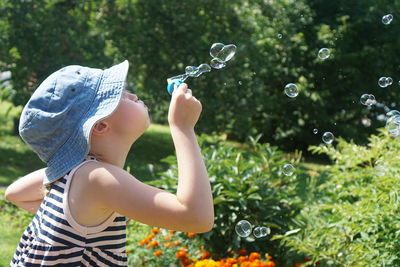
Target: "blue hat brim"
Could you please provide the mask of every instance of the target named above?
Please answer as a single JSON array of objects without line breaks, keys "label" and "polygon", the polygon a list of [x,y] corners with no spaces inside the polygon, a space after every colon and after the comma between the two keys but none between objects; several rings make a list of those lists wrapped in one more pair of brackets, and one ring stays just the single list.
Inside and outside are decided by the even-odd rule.
[{"label": "blue hat brim", "polygon": [[96,95],[91,106],[83,117],[73,133],[70,137],[57,151],[48,162],[43,183],[48,184],[57,180],[63,176],[69,171],[81,163],[88,154],[90,147],[90,137],[93,126],[99,121],[111,115],[117,108],[121,98],[129,68],[129,63],[126,59],[125,61],[108,69],[104,70],[98,87]]}]

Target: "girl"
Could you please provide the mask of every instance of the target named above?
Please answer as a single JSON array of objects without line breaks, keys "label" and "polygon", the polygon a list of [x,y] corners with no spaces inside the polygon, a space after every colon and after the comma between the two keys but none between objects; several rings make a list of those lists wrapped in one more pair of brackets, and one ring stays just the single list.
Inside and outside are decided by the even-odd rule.
[{"label": "girl", "polygon": [[[210,231],[214,222],[213,200],[208,176],[196,138],[194,128],[203,107],[184,83],[173,92],[169,108],[168,119],[176,152],[179,175],[176,195],[142,183],[123,169],[127,155],[132,145],[151,124],[146,105],[135,95],[124,91],[125,81],[129,66],[128,60],[105,70],[76,66],[67,66],[49,76],[36,90],[24,108],[20,120],[20,136],[38,155],[47,164],[47,168],[36,171],[16,181],[6,189],[5,198],[16,205],[35,214],[34,218],[22,235],[10,266],[127,266],[127,257],[125,251],[126,223],[127,218],[149,225],[173,230],[198,233]],[[43,195],[42,184],[50,191]]]}]

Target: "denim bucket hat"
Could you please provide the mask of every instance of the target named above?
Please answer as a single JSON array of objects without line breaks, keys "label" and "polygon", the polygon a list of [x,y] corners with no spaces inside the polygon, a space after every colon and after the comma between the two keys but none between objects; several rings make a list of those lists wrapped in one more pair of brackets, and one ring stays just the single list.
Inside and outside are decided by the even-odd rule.
[{"label": "denim bucket hat", "polygon": [[19,131],[21,138],[38,154],[39,158],[47,164],[43,183],[48,184],[57,180],[83,161],[89,152],[91,130],[95,123],[111,115],[118,105],[120,101],[130,63],[126,60],[124,62],[104,70],[75,65],[67,66],[55,72],[43,81],[33,94],[23,110],[20,118]]}]

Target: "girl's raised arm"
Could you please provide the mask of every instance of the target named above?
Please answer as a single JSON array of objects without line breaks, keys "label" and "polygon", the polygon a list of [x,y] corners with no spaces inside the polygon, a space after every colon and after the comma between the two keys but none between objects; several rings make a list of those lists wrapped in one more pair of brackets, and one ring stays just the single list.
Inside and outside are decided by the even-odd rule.
[{"label": "girl's raised arm", "polygon": [[45,168],[35,171],[20,178],[7,187],[5,194],[5,199],[17,206],[26,210],[32,213],[36,213],[44,197],[43,186],[43,180],[45,173]]}]

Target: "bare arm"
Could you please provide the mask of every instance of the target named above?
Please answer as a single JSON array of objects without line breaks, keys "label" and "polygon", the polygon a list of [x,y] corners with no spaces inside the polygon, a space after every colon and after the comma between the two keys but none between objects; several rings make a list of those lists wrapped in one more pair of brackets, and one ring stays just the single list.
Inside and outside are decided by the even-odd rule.
[{"label": "bare arm", "polygon": [[206,232],[212,229],[214,222],[214,212],[211,188],[199,146],[196,139],[194,128],[201,111],[201,103],[191,95],[191,90],[183,83],[173,94],[168,117],[177,156],[179,176],[177,195],[173,194],[155,187],[144,184],[128,173],[118,167],[104,163],[90,163],[82,167],[80,177],[89,177],[86,193],[88,197],[95,199],[99,207],[103,207],[117,212],[137,221],[153,226],[187,232]]},{"label": "bare arm", "polygon": [[44,197],[42,188],[44,175],[44,168],[33,172],[25,176],[20,178],[9,185],[5,192],[5,199],[17,206],[32,213],[36,213]]}]

